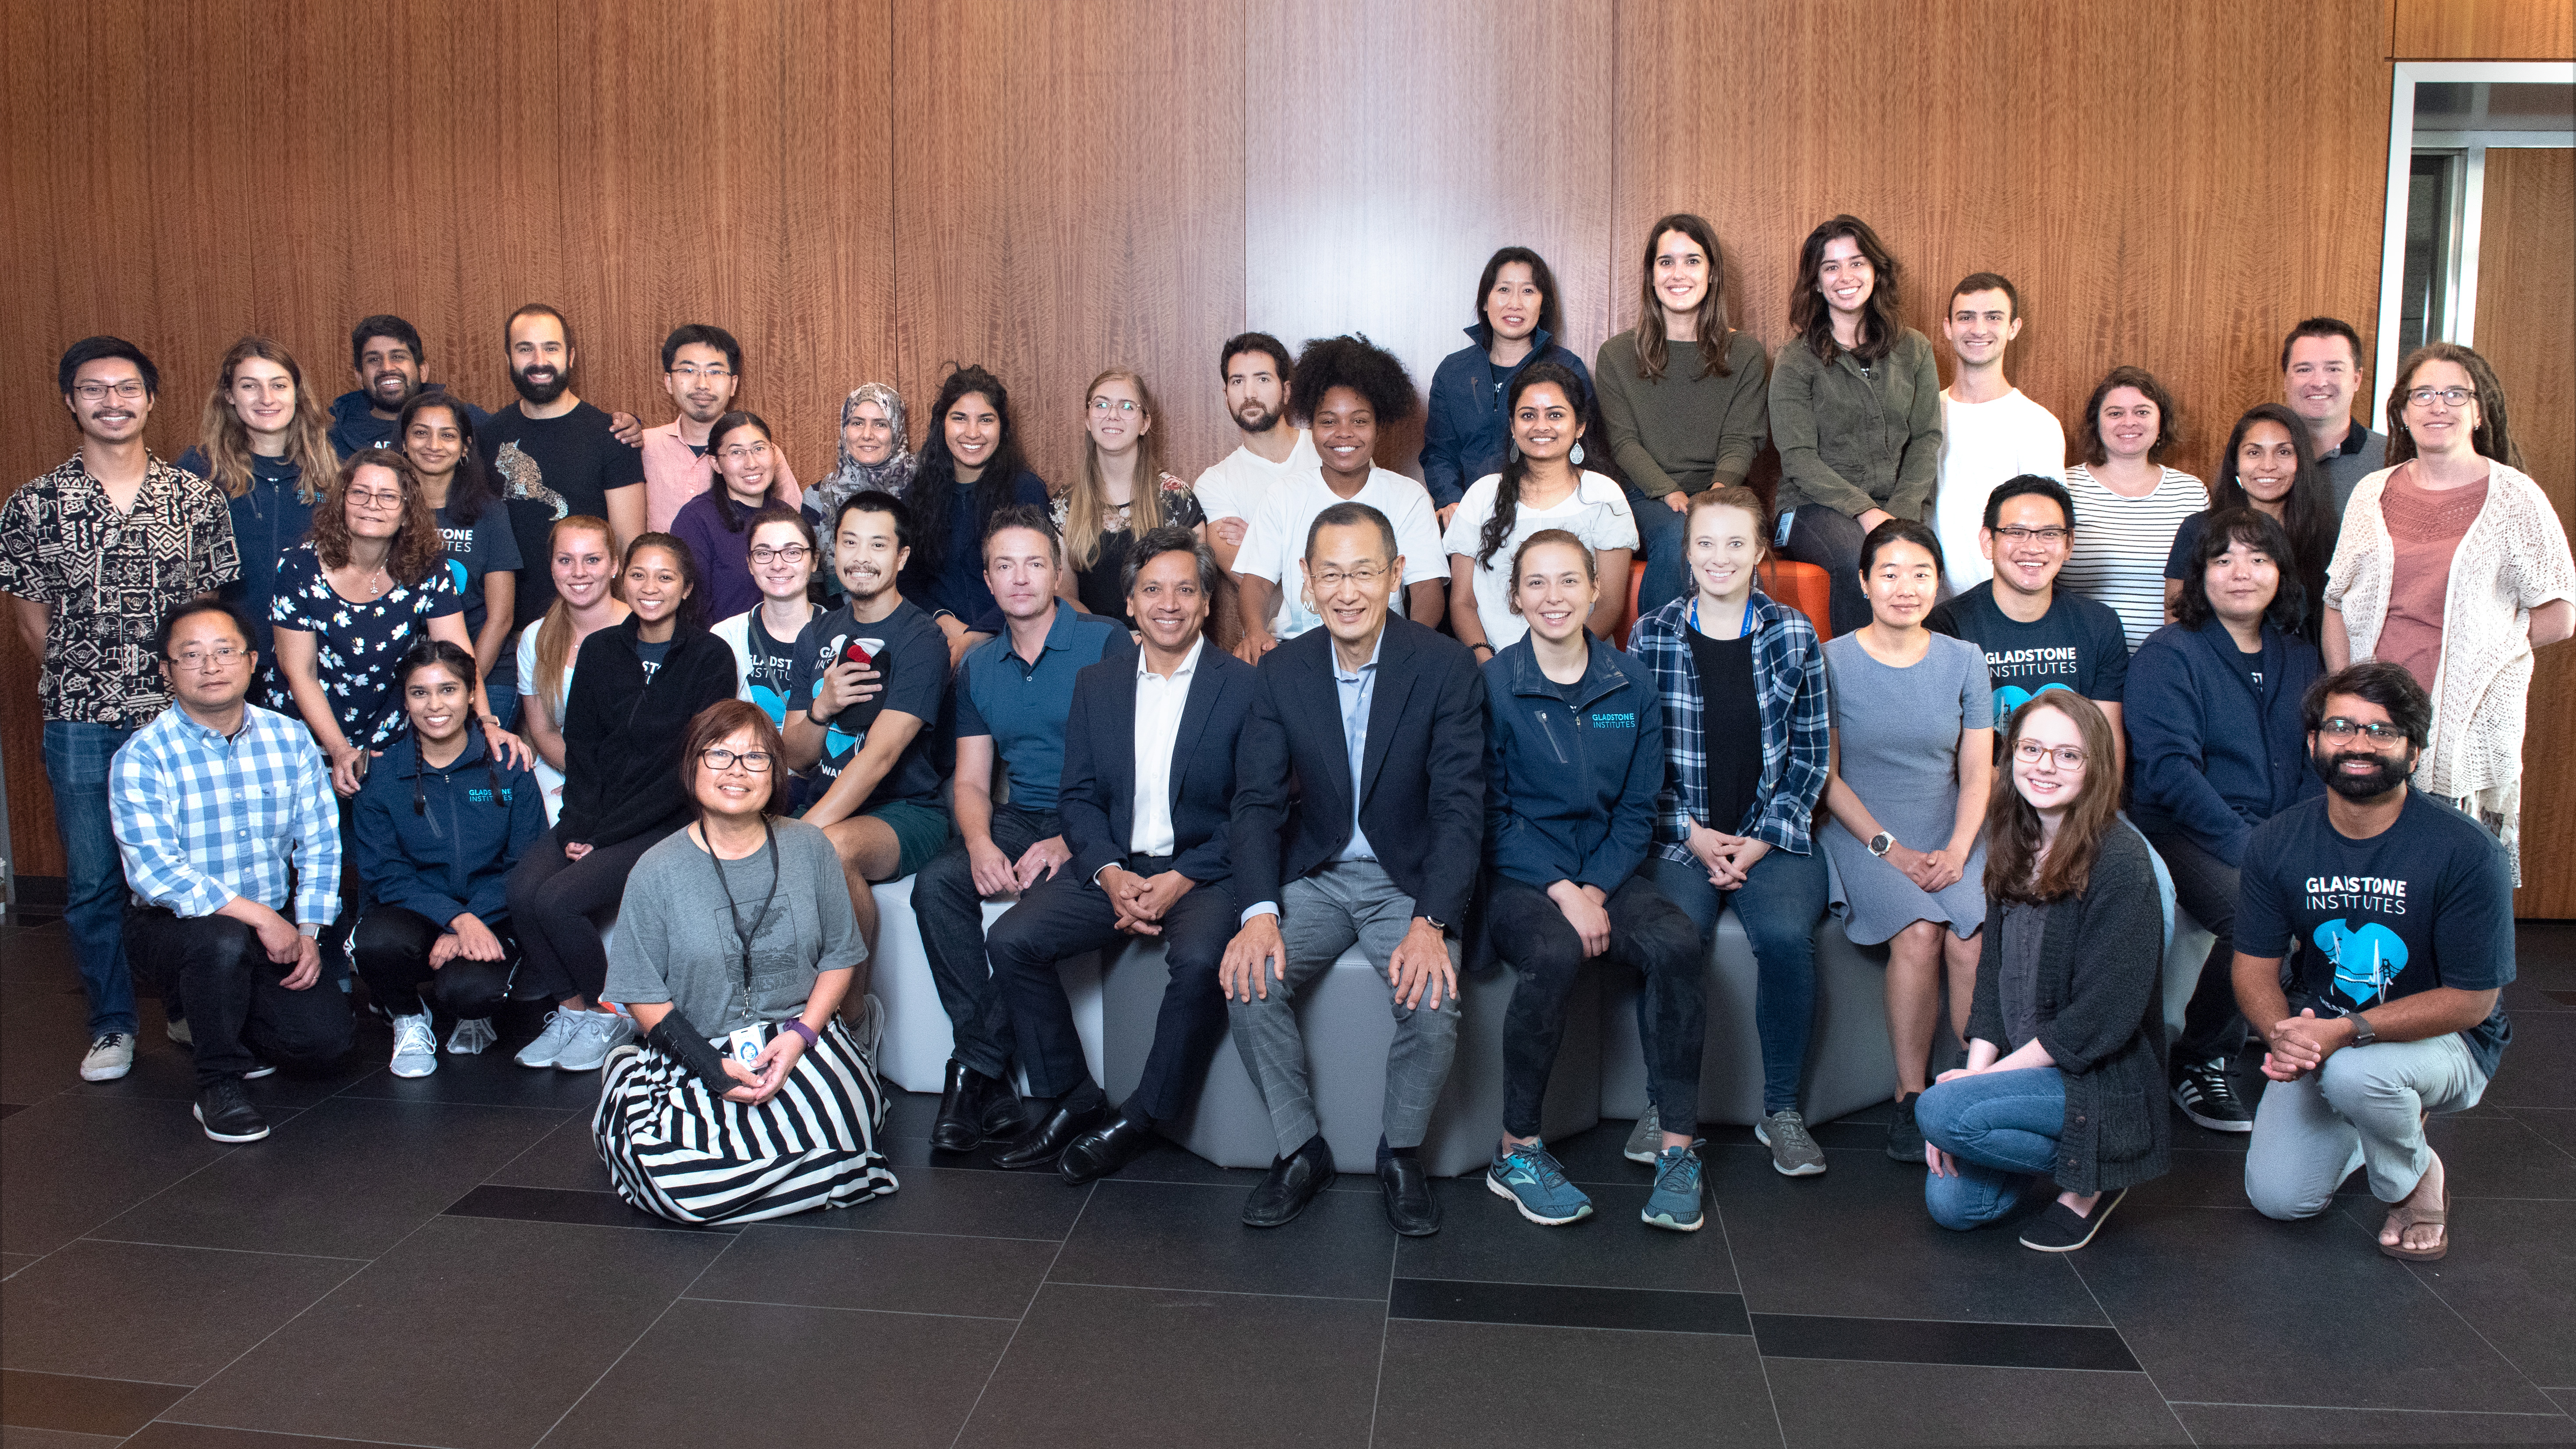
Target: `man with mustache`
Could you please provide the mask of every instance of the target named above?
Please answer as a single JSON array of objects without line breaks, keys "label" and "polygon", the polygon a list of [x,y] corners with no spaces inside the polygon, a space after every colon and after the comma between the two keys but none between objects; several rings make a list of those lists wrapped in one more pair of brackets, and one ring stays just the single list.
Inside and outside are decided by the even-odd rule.
[{"label": "man with mustache", "polygon": [[1285,479],[1320,467],[1309,432],[1287,419],[1293,357],[1283,343],[1267,333],[1249,332],[1230,338],[1221,349],[1220,372],[1228,413],[1244,435],[1242,445],[1199,475],[1193,489],[1209,525],[1206,539],[1221,568],[1231,572],[1251,519],[1271,490]]},{"label": "man with mustache", "polygon": [[[708,449],[710,429],[733,405],[742,372],[742,347],[726,328],[692,322],[673,329],[660,348],[665,388],[679,412],[671,422],[642,431],[641,441],[647,530],[669,531],[682,506],[707,491],[715,475]],[[783,455],[775,450],[771,498],[781,506],[797,509],[803,495]]]},{"label": "man with mustache", "polygon": [[[553,521],[576,515],[600,516],[610,524],[618,557],[648,524],[641,455],[617,438],[611,415],[582,400],[572,389],[578,357],[571,325],[560,311],[545,303],[528,303],[512,313],[505,325],[505,352],[519,400],[477,425],[477,441],[510,506],[512,525],[524,560],[549,559],[548,537]],[[544,566],[530,566],[521,572],[515,603],[515,624],[521,630],[541,618],[555,596],[550,573]]]},{"label": "man with mustache", "polygon": [[[2303,696],[2309,756],[2330,793],[2284,810],[2256,828],[2246,852],[2232,976],[2243,1013],[2264,1035],[2266,1088],[2254,1120],[2244,1176],[2249,1199],[2266,1216],[2295,1220],[2323,1212],[2354,1165],[2366,1167],[2371,1193],[2391,1209],[2377,1237],[2383,1254],[2411,1261],[2439,1260],[2449,1250],[2447,1170],[2425,1140],[2428,1117],[2474,1108],[2492,1079],[2511,1031],[2498,997],[2516,975],[2510,868],[2502,845],[2469,817],[2407,784],[2427,740],[2432,706],[2423,688],[2398,664],[2370,660],[2319,679]],[[2294,938],[2302,949],[2286,993],[2280,959]]]}]

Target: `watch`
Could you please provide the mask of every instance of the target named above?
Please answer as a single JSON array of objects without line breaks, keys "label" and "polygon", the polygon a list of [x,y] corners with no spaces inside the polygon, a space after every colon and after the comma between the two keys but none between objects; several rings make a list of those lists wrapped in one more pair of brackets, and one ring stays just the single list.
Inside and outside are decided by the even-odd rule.
[{"label": "watch", "polygon": [[1867,843],[1868,850],[1875,857],[1884,858],[1896,842],[1891,833],[1881,830],[1872,836]]},{"label": "watch", "polygon": [[2365,1016],[2358,1012],[2348,1013],[2345,1019],[2353,1027],[2354,1035],[2351,1045],[2356,1047],[2367,1046],[2375,1043],[2376,1039],[2375,1033]]}]

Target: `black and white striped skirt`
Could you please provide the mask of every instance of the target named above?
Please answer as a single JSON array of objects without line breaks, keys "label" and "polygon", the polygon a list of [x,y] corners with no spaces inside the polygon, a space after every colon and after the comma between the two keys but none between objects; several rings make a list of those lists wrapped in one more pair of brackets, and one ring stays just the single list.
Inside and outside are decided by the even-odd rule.
[{"label": "black and white striped skirt", "polygon": [[833,1019],[772,1099],[759,1105],[723,1100],[683,1066],[649,1044],[608,1064],[592,1133],[620,1196],[637,1208],[684,1223],[736,1222],[781,1217],[817,1208],[843,1207],[896,1190],[898,1183],[872,1139],[886,1112],[882,1090],[841,1021]]}]

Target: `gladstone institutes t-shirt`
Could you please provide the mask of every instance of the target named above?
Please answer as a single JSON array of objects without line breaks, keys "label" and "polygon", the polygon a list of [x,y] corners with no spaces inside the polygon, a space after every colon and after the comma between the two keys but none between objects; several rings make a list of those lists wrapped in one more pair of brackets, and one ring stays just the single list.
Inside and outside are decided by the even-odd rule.
[{"label": "gladstone institutes t-shirt", "polygon": [[[483,586],[486,575],[496,572],[516,572],[523,567],[523,557],[507,510],[499,500],[487,501],[478,516],[469,523],[460,520],[453,506],[437,510],[435,519],[446,546],[445,568],[461,600],[469,637],[478,639],[489,615]],[[495,674],[514,657],[505,653],[495,666]]]},{"label": "gladstone institutes t-shirt", "polygon": [[1933,607],[1925,627],[1973,643],[1985,652],[1993,692],[1994,722],[1999,728],[2017,708],[2048,688],[2066,689],[2102,704],[2121,702],[2130,652],[2119,616],[2106,605],[2060,590],[2053,592],[2049,608],[2037,622],[2025,624],[2008,617],[1996,602],[1991,579]]},{"label": "gladstone institutes t-shirt", "polygon": [[[2238,950],[2257,958],[2282,956],[2293,939],[2302,947],[2287,996],[2292,1013],[2312,1008],[2321,1016],[2341,1016],[2441,986],[2474,992],[2499,988],[2516,978],[2510,865],[2504,846],[2459,811],[2411,789],[2393,826],[2368,840],[2351,840],[2332,827],[2325,796],[2302,801],[2256,826],[2245,854],[2235,931]],[[2500,999],[2485,1021],[2460,1035],[2482,1071],[2491,1078],[2511,1033]]]},{"label": "gladstone institutes t-shirt", "polygon": [[559,418],[531,419],[519,405],[507,406],[478,427],[476,441],[504,494],[521,557],[534,566],[523,566],[514,611],[518,628],[537,621],[554,598],[547,544],[552,523],[572,514],[608,518],[607,495],[613,490],[643,484],[642,453],[614,438],[609,414],[584,401]]},{"label": "gladstone institutes t-shirt", "polygon": [[860,808],[864,810],[899,799],[936,805],[942,777],[932,747],[949,678],[947,637],[924,610],[905,599],[886,618],[872,623],[859,622],[846,605],[817,617],[799,636],[792,662],[786,708],[791,714],[809,711],[823,673],[857,641],[880,640],[875,667],[884,675],[881,693],[845,711],[828,726],[817,774],[827,790],[865,741],[867,730],[879,713],[895,710],[924,723]]}]

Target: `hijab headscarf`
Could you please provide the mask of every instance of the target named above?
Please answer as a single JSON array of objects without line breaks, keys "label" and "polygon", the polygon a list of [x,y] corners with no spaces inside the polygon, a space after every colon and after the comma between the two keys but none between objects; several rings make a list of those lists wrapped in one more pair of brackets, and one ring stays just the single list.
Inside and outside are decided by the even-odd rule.
[{"label": "hijab headscarf", "polygon": [[[906,411],[901,397],[891,385],[871,381],[852,390],[842,404],[836,463],[832,472],[807,490],[804,504],[819,517],[818,572],[828,593],[840,592],[834,564],[834,518],[842,502],[861,491],[878,490],[906,499],[919,461],[909,445]],[[862,401],[876,404],[892,424],[892,450],[884,462],[872,465],[861,463],[849,450],[845,431]]]}]

